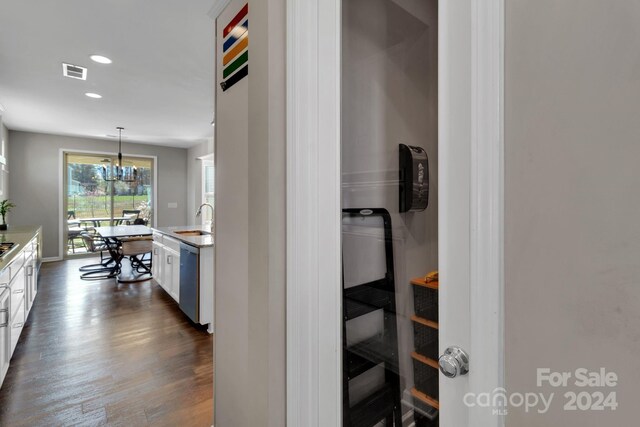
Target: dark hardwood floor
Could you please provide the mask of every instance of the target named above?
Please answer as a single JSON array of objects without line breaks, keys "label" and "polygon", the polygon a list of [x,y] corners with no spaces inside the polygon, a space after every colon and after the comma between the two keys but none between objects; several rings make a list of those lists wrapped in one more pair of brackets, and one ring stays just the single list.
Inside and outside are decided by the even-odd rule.
[{"label": "dark hardwood floor", "polygon": [[95,261],[88,259],[43,264],[40,275],[39,292],[22,334],[0,393],[0,426],[69,426],[73,425],[156,426],[208,426],[212,424],[213,400],[213,339],[204,328],[195,328],[167,293],[153,281],[119,285],[115,280],[83,281],[79,279],[78,267]]}]

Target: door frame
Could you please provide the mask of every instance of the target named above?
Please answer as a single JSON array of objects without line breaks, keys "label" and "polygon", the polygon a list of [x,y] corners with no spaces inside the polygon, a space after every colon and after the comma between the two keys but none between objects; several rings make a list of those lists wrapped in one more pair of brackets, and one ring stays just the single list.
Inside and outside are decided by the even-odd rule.
[{"label": "door frame", "polygon": [[[341,0],[287,0],[287,350],[287,424],[311,426],[342,425],[341,255],[340,102]],[[468,248],[468,282],[470,327],[467,331],[472,376],[463,384],[466,391],[488,391],[504,386],[503,254],[504,170],[503,118],[504,46],[504,0],[441,0],[439,4],[439,167],[440,194],[448,192],[458,198],[467,198],[465,214],[468,228],[464,250]],[[443,281],[449,274],[457,248],[446,237],[456,233],[454,220],[440,220],[439,265]],[[462,146],[469,161],[468,181],[462,195],[450,178],[454,176],[456,151],[450,145]],[[472,416],[474,426],[497,426],[505,424],[503,418],[471,408],[461,425],[471,425],[468,420]],[[457,215],[452,204],[444,200],[439,209],[440,219]],[[442,426],[453,427],[452,419],[441,411]],[[460,125],[469,131],[460,142]],[[445,291],[440,304],[450,305]],[[464,110],[452,107],[463,102]]]},{"label": "door frame", "polygon": [[[84,154],[106,156],[113,156],[114,152],[108,152],[91,150],[64,148],[60,148],[59,151],[58,188],[59,186],[58,196],[59,204],[58,208],[59,214],[59,226],[58,233],[60,241],[58,247],[58,256],[46,258],[46,262],[66,260],[66,250],[67,246],[66,233],[66,212],[67,208],[65,198],[67,188],[66,183],[65,154]],[[153,215],[153,220],[151,226],[155,227],[157,223],[157,180],[158,176],[157,165],[157,156],[153,155],[143,155],[123,153],[123,157],[146,158],[151,159],[153,163],[153,201],[152,205]]]}]

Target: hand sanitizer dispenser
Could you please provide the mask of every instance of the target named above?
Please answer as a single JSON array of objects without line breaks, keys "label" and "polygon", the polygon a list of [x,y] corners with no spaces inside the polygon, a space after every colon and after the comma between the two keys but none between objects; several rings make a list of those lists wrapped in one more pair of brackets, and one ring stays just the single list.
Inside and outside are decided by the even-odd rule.
[{"label": "hand sanitizer dispenser", "polygon": [[429,184],[429,176],[428,157],[426,151],[421,147],[399,144],[399,165],[400,169],[399,208],[400,212],[421,211],[425,210],[428,206]]}]

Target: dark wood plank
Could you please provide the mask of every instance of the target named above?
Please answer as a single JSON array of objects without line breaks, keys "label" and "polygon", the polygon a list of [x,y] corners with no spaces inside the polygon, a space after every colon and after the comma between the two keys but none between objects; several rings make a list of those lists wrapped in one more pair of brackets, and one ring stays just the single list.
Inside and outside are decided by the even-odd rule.
[{"label": "dark wood plank", "polygon": [[125,284],[110,280],[88,282],[79,278],[78,267],[96,260],[83,259],[43,264],[40,275],[39,292],[22,334],[0,393],[0,426],[113,425],[131,426],[158,425],[211,426],[213,415],[213,339],[204,328],[191,323],[168,294],[153,281]]}]

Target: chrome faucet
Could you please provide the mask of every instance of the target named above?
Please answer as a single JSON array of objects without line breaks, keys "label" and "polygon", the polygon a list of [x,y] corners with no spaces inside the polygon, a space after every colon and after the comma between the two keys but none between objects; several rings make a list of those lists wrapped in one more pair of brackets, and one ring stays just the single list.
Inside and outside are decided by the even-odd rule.
[{"label": "chrome faucet", "polygon": [[214,213],[214,209],[212,205],[208,203],[203,203],[198,209],[196,216],[197,218],[201,216],[202,212],[202,208],[207,205],[210,209],[211,207],[211,217],[213,220]]}]

